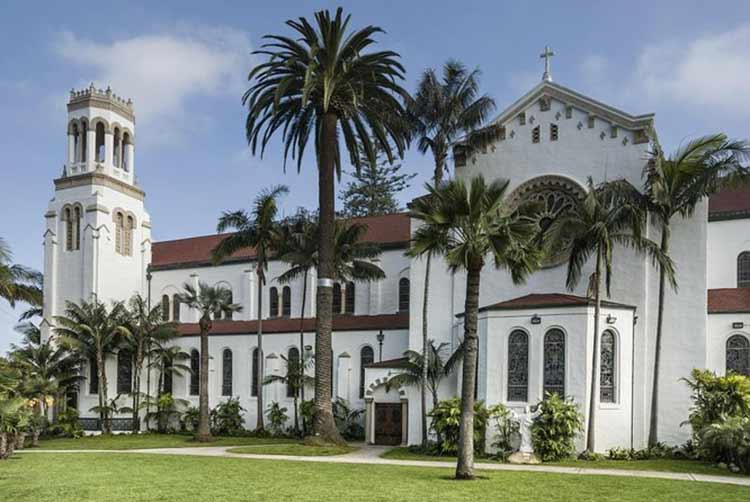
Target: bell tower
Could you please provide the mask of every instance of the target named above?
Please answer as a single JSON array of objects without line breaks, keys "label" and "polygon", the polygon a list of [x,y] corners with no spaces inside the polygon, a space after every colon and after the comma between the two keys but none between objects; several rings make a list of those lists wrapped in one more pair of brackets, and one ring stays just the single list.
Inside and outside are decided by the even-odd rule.
[{"label": "bell tower", "polygon": [[116,96],[110,88],[98,89],[92,85],[80,91],[71,90],[67,108],[67,153],[60,177],[54,180],[55,192],[45,215],[44,312],[43,329],[48,333],[55,316],[63,315],[67,302],[88,301],[95,297],[108,304],[112,301],[126,301],[135,293],[145,293],[146,270],[151,258],[150,218],[144,207],[145,193],[138,185],[135,173],[135,119],[132,101]]}]

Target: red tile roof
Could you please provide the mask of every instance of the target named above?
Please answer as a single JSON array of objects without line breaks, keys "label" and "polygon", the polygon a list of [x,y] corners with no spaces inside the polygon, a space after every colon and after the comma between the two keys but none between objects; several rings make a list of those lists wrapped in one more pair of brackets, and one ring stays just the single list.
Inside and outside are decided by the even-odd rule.
[{"label": "red tile roof", "polygon": [[714,313],[750,313],[750,288],[723,288],[719,289],[709,289],[707,293],[707,310],[709,314]]},{"label": "red tile roof", "polygon": [[[151,269],[178,268],[185,268],[193,266],[202,266],[210,264],[211,252],[227,234],[216,234],[168,241],[156,242],[152,245]],[[365,241],[378,243],[384,247],[405,247],[410,239],[410,221],[408,213],[398,213],[388,215],[359,218],[353,218],[352,221],[367,225],[368,229],[364,237]],[[241,261],[247,261],[255,257],[254,249],[246,249],[234,254],[224,262]]]},{"label": "red tile roof", "polygon": [[710,196],[709,201],[709,221],[715,221],[750,217],[750,189],[746,188],[739,188],[737,189],[725,189]]},{"label": "red tile roof", "polygon": [[[409,329],[409,316],[408,312],[394,314],[372,315],[349,315],[333,316],[333,331],[348,331]],[[214,321],[210,335],[257,334],[257,320],[246,321],[234,320],[224,320],[220,321]],[[292,333],[299,332],[300,324],[300,318],[263,319],[263,333]],[[178,325],[178,332],[184,336],[198,335],[200,331],[197,323],[182,323]],[[315,318],[305,318],[303,322],[304,330],[309,333],[315,331]]]},{"label": "red tile roof", "polygon": [[[590,298],[567,294],[551,293],[543,294],[531,294],[485,306],[480,308],[479,311],[500,310],[537,309],[566,307],[587,306],[596,304],[594,299]],[[635,309],[635,307],[605,300],[601,300],[601,304],[606,307]],[[462,313],[457,316],[465,315]]]}]

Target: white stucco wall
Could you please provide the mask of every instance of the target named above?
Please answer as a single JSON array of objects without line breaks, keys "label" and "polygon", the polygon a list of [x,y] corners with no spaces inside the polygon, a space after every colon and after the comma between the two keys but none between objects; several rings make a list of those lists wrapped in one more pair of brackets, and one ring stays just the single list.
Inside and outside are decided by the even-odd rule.
[{"label": "white stucco wall", "polygon": [[737,280],[737,256],[744,251],[750,251],[750,219],[731,219],[733,220],[713,221],[708,224],[707,240],[708,252],[708,285],[709,289],[738,287]]}]

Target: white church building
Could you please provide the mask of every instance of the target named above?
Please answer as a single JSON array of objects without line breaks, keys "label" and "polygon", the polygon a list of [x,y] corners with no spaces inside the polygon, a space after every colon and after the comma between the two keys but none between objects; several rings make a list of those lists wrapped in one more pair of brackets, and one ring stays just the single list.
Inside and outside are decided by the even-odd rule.
[{"label": "white church building", "polygon": [[[215,322],[210,338],[210,406],[232,397],[240,398],[248,429],[255,425],[256,401],[254,378],[258,357],[264,357],[266,374],[284,373],[283,358],[314,350],[314,300],[301,313],[302,281],[283,286],[275,280],[288,266],[279,260],[270,263],[263,305],[264,354],[258,355],[254,256],[251,251],[236,254],[219,266],[211,264],[210,252],[223,236],[214,234],[153,243],[144,189],[136,184],[135,119],[132,103],[95,87],[71,92],[68,104],[67,159],[45,216],[44,313],[43,329],[49,334],[55,316],[63,315],[66,302],[97,297],[103,301],[128,300],[135,292],[162,304],[170,319],[179,323],[179,345],[190,355],[195,374],[175,377],[168,384],[174,395],[198,405],[198,314],[176,300],[184,282],[227,286],[243,311]],[[750,193],[722,192],[700,206],[692,218],[675,220],[671,247],[678,274],[679,291],[667,290],[660,390],[659,438],[672,445],[686,441],[691,431],[679,425],[687,418],[690,402],[688,388],[679,380],[695,368],[749,372],[750,356]],[[553,82],[547,73],[540,83],[502,112],[494,122],[502,127],[502,137],[486,151],[468,156],[457,146],[454,152],[456,177],[508,178],[513,200],[532,198],[544,202],[543,218],[552,218],[584,194],[588,176],[596,182],[624,178],[639,187],[654,124],[653,114],[631,115]],[[366,240],[380,244],[383,250],[379,263],[387,278],[373,283],[337,284],[334,290],[333,393],[357,408],[366,408],[366,441],[381,444],[415,444],[421,439],[419,388],[385,386],[387,378],[400,370],[406,349],[421,350],[424,261],[405,256],[416,221],[404,213],[359,219],[368,226]],[[540,401],[546,390],[570,396],[585,414],[589,403],[594,318],[592,301],[586,297],[586,281],[574,292],[565,291],[565,256],[554,256],[522,286],[514,286],[507,273],[486,266],[482,279],[479,325],[480,349],[477,396],[488,404],[503,403],[517,410]],[[648,432],[659,275],[646,258],[626,249],[616,250],[612,296],[602,303],[601,342],[596,449],[645,446]],[[461,338],[465,274],[452,274],[440,260],[433,260],[430,275],[429,338],[455,349]],[[132,391],[128,360],[115,355],[107,361],[111,396]],[[88,365],[76,404],[86,424],[95,424],[96,382]],[[264,385],[264,403],[277,401],[291,410],[292,400],[283,384]],[[440,398],[456,396],[459,377],[456,373],[443,381]],[[315,299],[315,272],[308,282],[307,299]],[[306,333],[300,347],[300,316]],[[652,226],[649,237],[659,240]]]}]

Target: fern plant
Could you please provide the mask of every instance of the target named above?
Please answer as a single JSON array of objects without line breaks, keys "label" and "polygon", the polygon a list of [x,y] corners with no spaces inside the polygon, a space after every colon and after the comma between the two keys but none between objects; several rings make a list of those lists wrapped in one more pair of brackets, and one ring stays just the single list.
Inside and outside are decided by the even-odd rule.
[{"label": "fern plant", "polygon": [[543,461],[554,461],[572,456],[575,450],[575,439],[583,430],[583,417],[576,404],[571,400],[559,397],[556,393],[547,393],[544,400],[540,403],[541,413],[534,422],[531,429],[534,449]]}]

